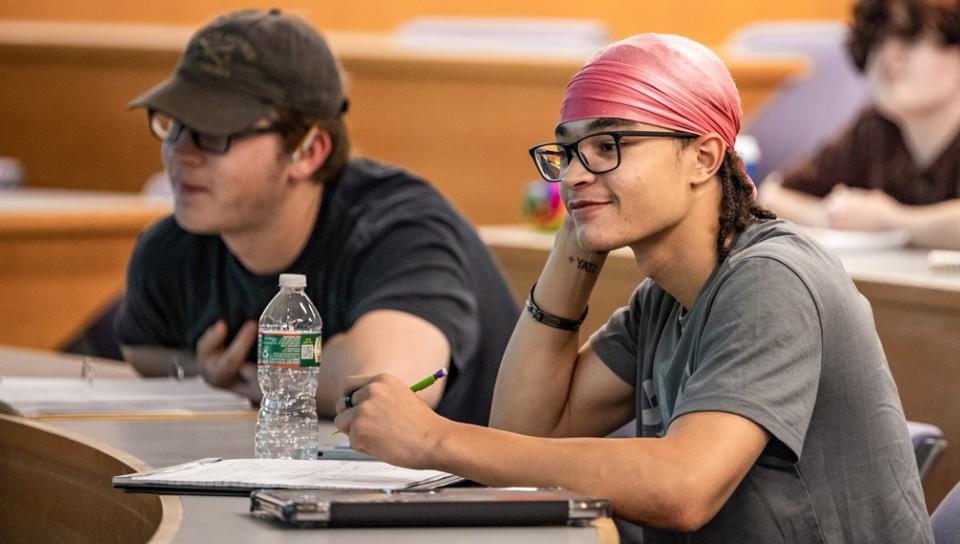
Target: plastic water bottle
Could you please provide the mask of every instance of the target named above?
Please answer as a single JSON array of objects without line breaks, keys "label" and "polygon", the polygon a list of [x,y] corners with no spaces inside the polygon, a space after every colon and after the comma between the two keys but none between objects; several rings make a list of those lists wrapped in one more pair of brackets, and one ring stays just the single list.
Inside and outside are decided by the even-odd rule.
[{"label": "plastic water bottle", "polygon": [[259,321],[258,348],[258,379],[263,395],[256,425],[255,457],[264,458],[316,459],[319,445],[319,431],[315,397],[318,383],[318,368],[321,361],[321,341],[322,323],[317,309],[304,292],[306,277],[299,274],[281,274],[279,279],[280,291],[266,307]]}]

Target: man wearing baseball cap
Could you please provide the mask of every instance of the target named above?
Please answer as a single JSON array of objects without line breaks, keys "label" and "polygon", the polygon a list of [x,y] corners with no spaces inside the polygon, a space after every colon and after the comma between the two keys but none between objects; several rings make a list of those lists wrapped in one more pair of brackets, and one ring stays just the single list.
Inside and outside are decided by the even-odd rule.
[{"label": "man wearing baseball cap", "polygon": [[310,25],[295,16],[273,11],[236,11],[210,22],[192,37],[172,76],[133,100],[130,106],[146,109],[151,132],[162,141],[162,159],[176,195],[174,214],[151,227],[139,240],[130,262],[127,288],[117,321],[124,357],[144,374],[165,375],[178,364],[203,375],[210,383],[258,398],[254,353],[259,315],[276,292],[279,273],[306,274],[308,295],[321,312],[325,342],[318,389],[319,413],[332,414],[344,375],[391,372],[412,383],[442,367],[450,377],[420,395],[440,413],[457,420],[486,424],[498,364],[517,313],[515,302],[488,251],[470,226],[433,187],[405,171],[366,160],[349,159],[350,143],[343,117],[349,108],[340,70],[325,41]]},{"label": "man wearing baseball cap", "polygon": [[[611,501],[615,514],[643,526],[642,543],[932,542],[931,532],[904,414],[866,303],[836,258],[755,203],[753,186],[733,148],[740,123],[740,99],[732,78],[720,59],[704,46],[680,36],[644,34],[607,46],[583,67],[567,86],[554,141],[529,150],[540,175],[559,184],[568,215],[503,358],[489,428],[453,423],[429,411],[392,376],[352,377],[343,382],[353,407],[339,401],[335,424],[350,436],[351,446],[397,465],[445,470],[488,485],[559,486]],[[628,246],[645,281],[605,325],[582,342],[578,330],[586,314],[588,299],[609,250]],[[636,418],[636,438],[602,438]]]}]

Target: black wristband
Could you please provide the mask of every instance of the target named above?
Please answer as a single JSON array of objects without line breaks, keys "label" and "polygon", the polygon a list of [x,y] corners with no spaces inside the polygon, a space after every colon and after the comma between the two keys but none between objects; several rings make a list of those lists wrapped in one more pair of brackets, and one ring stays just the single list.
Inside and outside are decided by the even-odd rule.
[{"label": "black wristband", "polygon": [[575,320],[564,318],[544,311],[535,302],[533,293],[536,286],[535,282],[531,288],[529,296],[526,303],[526,310],[533,319],[543,324],[554,328],[571,331],[576,331],[580,328],[588,313],[589,307],[586,308],[580,318]]}]

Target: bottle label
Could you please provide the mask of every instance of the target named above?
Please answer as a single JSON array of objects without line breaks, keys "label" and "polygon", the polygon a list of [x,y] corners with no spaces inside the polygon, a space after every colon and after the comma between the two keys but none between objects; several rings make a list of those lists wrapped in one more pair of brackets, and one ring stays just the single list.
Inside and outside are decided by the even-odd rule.
[{"label": "bottle label", "polygon": [[315,333],[259,333],[258,338],[258,365],[289,368],[314,367],[319,366],[321,359],[321,334]]}]

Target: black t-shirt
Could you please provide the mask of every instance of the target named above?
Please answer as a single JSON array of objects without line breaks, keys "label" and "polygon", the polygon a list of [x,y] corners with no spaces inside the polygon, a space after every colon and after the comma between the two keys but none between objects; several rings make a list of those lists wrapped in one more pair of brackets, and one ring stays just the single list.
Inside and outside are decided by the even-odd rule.
[{"label": "black t-shirt", "polygon": [[[448,339],[452,352],[450,373],[437,411],[446,417],[486,425],[499,362],[518,315],[518,307],[490,253],[466,220],[429,184],[401,170],[366,160],[353,160],[338,179],[327,184],[317,222],[305,248],[286,272],[307,275],[306,293],[316,305],[323,320],[323,335],[327,340],[348,329],[363,315],[374,310],[393,309],[416,315],[437,326]],[[129,265],[127,290],[117,320],[119,340],[129,346],[158,346],[194,350],[199,337],[218,319],[225,319],[232,338],[246,320],[256,320],[278,289],[278,274],[259,276],[248,271],[217,236],[188,234],[170,216],[149,228],[138,242]],[[256,361],[253,349],[248,360]]]}]

